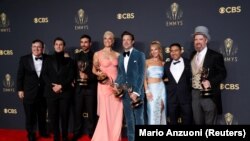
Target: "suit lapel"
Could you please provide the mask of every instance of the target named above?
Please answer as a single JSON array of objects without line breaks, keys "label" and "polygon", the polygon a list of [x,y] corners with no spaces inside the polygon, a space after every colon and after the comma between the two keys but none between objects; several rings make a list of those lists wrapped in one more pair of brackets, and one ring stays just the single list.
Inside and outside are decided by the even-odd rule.
[{"label": "suit lapel", "polygon": [[131,53],[128,61],[127,71],[127,75],[130,69],[130,67],[133,67],[133,62],[136,60],[134,60],[136,55],[135,48],[134,48]]},{"label": "suit lapel", "polygon": [[208,49],[204,59],[203,66],[203,67],[207,68],[208,65],[210,60],[209,57],[210,55],[211,57],[210,53],[211,53],[209,49]]},{"label": "suit lapel", "polygon": [[119,64],[121,65],[121,69],[123,72],[124,74],[125,72],[124,61],[124,57],[125,56],[121,55],[120,56],[119,62],[120,60]]},{"label": "suit lapel", "polygon": [[34,60],[33,62],[33,57],[34,56],[30,55],[29,60],[28,58],[30,66],[32,71],[35,71]]},{"label": "suit lapel", "polygon": [[55,71],[58,73],[59,70],[58,70],[56,58],[57,57],[53,56],[52,61],[52,66],[53,66]]},{"label": "suit lapel", "polygon": [[168,78],[174,80],[175,84],[176,82],[176,81],[171,71],[170,70],[171,65],[173,60],[172,60],[167,64],[167,68],[169,68],[169,70],[170,78]]}]

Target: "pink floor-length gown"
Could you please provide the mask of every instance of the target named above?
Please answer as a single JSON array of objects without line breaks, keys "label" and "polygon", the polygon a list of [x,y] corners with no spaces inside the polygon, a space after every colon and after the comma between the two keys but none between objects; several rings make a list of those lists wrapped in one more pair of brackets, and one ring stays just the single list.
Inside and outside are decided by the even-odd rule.
[{"label": "pink floor-length gown", "polygon": [[[120,141],[121,139],[122,120],[123,116],[123,107],[121,99],[115,97],[110,86],[98,83],[98,100],[97,113],[99,116],[98,122],[92,139],[91,141]],[[114,80],[116,79],[117,75],[117,71],[118,59],[109,60],[109,59],[104,57],[102,51],[98,52],[99,63],[101,71],[105,73]]]}]

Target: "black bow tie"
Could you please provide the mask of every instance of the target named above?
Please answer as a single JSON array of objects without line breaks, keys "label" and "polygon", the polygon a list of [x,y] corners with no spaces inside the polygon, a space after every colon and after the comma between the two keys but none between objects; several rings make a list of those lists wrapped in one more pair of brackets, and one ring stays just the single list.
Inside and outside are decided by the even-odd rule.
[{"label": "black bow tie", "polygon": [[126,52],[123,52],[123,56],[126,57],[126,54],[129,58],[130,52],[130,51]]},{"label": "black bow tie", "polygon": [[180,63],[180,61],[176,61],[172,63],[175,65],[178,63]]},{"label": "black bow tie", "polygon": [[40,60],[38,59],[43,60],[43,58],[41,57],[35,57],[35,60]]}]

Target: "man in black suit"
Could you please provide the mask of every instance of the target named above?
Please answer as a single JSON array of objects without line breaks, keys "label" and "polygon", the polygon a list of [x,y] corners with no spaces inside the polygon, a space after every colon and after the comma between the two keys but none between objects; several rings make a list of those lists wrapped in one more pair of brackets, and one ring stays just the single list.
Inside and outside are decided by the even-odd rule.
[{"label": "man in black suit", "polygon": [[46,100],[43,95],[44,89],[44,82],[41,76],[44,70],[44,59],[45,61],[47,55],[43,54],[44,44],[42,41],[37,39],[32,42],[32,46],[31,49],[32,53],[21,57],[19,63],[19,65],[17,75],[17,83],[18,95],[20,99],[22,99],[24,107],[25,115],[26,116],[25,121],[26,129],[28,133],[28,140],[31,141],[35,141],[36,139],[35,135],[36,127],[36,126],[38,122],[39,132],[40,136],[44,137],[48,137],[48,135],[46,125],[46,112],[47,108],[46,104]]},{"label": "man in black suit", "polygon": [[54,54],[49,57],[44,66],[44,71],[43,75],[45,82],[46,86],[45,93],[44,93],[47,99],[49,120],[50,119],[51,120],[53,132],[54,134],[54,141],[59,141],[60,139],[60,124],[61,122],[62,136],[63,141],[67,141],[68,139],[68,131],[70,100],[73,93],[71,92],[73,91],[72,84],[74,77],[74,67],[73,60],[69,57],[65,57],[65,51],[64,53],[65,46],[65,42],[62,38],[58,37],[54,39],[54,50],[55,50]]},{"label": "man in black suit", "polygon": [[78,139],[82,134],[85,131],[91,138],[95,129],[97,118],[97,82],[96,75],[92,74],[93,58],[94,53],[90,50],[92,42],[91,41],[91,37],[88,35],[83,34],[80,38],[80,43],[81,51],[75,54],[75,63],[76,67],[75,80],[75,85],[74,106],[74,134],[73,141]]},{"label": "man in black suit", "polygon": [[[207,45],[208,41],[210,41],[210,37],[209,32],[207,27],[203,26],[196,26],[193,36],[194,42],[194,46],[195,50],[191,56],[192,78],[192,104],[194,120],[195,124],[200,125],[204,124],[208,125],[215,124],[217,114],[222,114],[221,94],[220,87],[220,83],[226,78],[227,72],[224,63],[223,55],[219,53],[208,48]],[[206,79],[201,79],[202,71],[207,70],[208,74]],[[209,89],[213,90],[209,93],[203,93],[200,91],[204,89]]]},{"label": "man in black suit", "polygon": [[182,119],[181,124],[188,125],[192,123],[192,119],[191,90],[191,74],[190,61],[187,59],[182,57],[182,49],[180,44],[178,43],[174,43],[170,45],[170,53],[171,61],[164,64],[164,78],[167,77],[168,79],[166,86],[167,88],[167,100],[168,116],[170,120],[169,124],[174,125],[178,124],[178,119],[180,115],[181,119]]}]

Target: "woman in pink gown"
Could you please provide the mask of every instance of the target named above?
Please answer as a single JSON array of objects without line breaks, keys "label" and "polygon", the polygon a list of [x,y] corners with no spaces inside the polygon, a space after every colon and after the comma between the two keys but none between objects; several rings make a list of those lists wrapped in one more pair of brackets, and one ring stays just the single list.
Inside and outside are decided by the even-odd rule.
[{"label": "woman in pink gown", "polygon": [[[115,97],[113,88],[108,84],[104,84],[98,83],[98,98],[97,113],[99,116],[98,122],[93,136],[91,141],[120,141],[121,139],[122,120],[123,116],[123,107],[121,99]],[[117,71],[118,59],[119,53],[112,50],[112,47],[114,43],[114,35],[111,31],[106,31],[104,34],[103,40],[104,44],[104,48],[94,54],[94,58],[93,60],[94,64],[93,69],[93,73],[99,76],[103,74],[105,74],[110,78],[112,78],[112,80],[115,80],[117,76]]]}]

